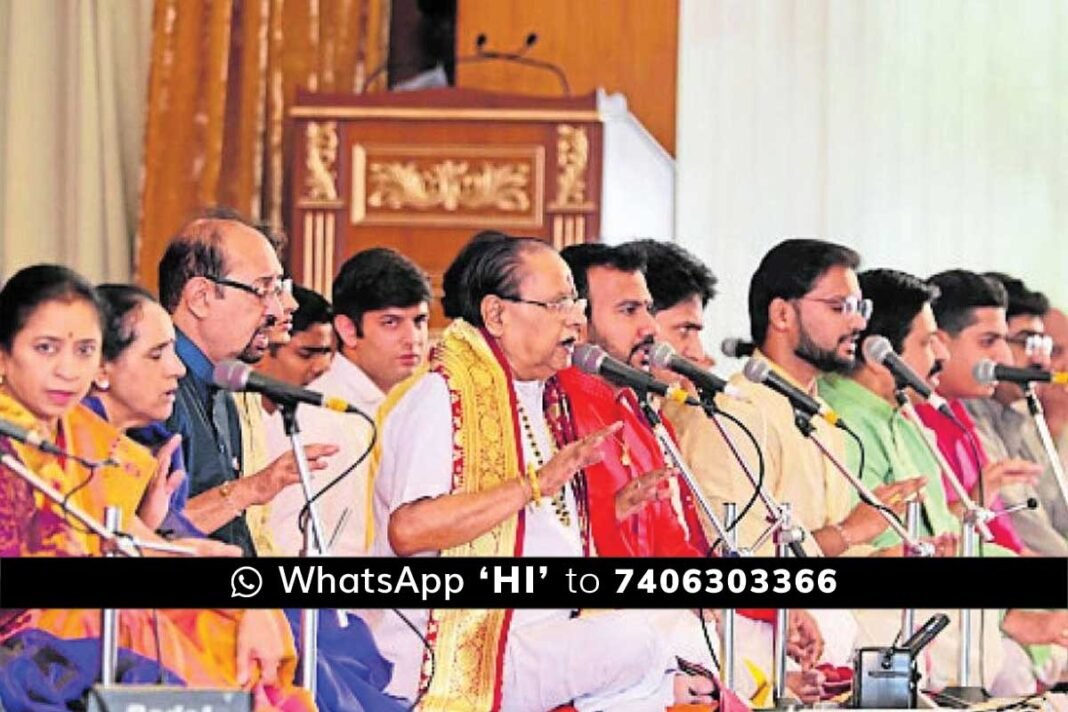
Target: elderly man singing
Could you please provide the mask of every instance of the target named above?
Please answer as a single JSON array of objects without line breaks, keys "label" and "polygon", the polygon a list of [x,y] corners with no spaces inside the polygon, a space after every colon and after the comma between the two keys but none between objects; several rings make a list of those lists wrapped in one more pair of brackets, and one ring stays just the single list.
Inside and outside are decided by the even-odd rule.
[{"label": "elderly man singing", "polygon": [[[551,247],[538,240],[484,232],[467,245],[444,275],[445,314],[455,318],[423,367],[391,392],[379,413],[382,437],[374,469],[375,554],[394,556],[589,556],[587,512],[581,469],[600,458],[599,445],[619,428],[617,423],[577,440],[554,375],[570,363],[571,348],[585,320],[568,266]],[[572,702],[580,709],[654,709],[678,701],[709,701],[711,680],[672,674],[677,665],[674,641],[700,623],[690,612],[616,611],[578,618],[570,610],[421,610],[405,614],[427,645],[396,615],[385,615],[374,631],[384,654],[396,663],[390,692],[421,699],[421,710],[544,710]]]}]

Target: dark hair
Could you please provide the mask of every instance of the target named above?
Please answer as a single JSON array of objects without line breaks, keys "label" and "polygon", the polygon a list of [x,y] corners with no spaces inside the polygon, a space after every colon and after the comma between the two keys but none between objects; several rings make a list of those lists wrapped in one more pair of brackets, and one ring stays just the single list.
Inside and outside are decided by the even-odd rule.
[{"label": "dark hair", "polygon": [[[908,273],[890,269],[878,269],[861,272],[857,277],[864,297],[872,301],[873,311],[860,338],[861,344],[868,335],[878,335],[887,338],[895,351],[900,353],[910,330],[911,324],[925,304],[936,302],[939,292],[938,288]],[[865,361],[861,348],[857,352],[857,365]]]},{"label": "dark hair", "polygon": [[126,284],[102,284],[96,288],[105,306],[106,323],[103,335],[103,357],[106,362],[114,361],[135,341],[137,336],[133,321],[130,317],[132,312],[146,302],[156,302],[155,298],[146,290],[138,286]]},{"label": "dark hair", "polygon": [[358,335],[362,336],[362,318],[365,312],[394,307],[411,307],[431,300],[432,294],[428,277],[415,263],[393,249],[380,247],[361,251],[349,258],[342,266],[332,285],[332,300],[335,313],[345,315],[353,321]]},{"label": "dark hair", "polygon": [[777,298],[789,300],[801,297],[810,292],[817,281],[832,267],[844,267],[856,270],[860,263],[860,257],[857,252],[845,246],[816,239],[793,238],[782,241],[768,252],[761,261],[750,282],[748,301],[752,341],[758,346],[762,346],[766,338],[769,321],[768,310],[772,301]]},{"label": "dark hair", "polygon": [[481,305],[484,298],[490,295],[517,298],[519,285],[523,276],[520,272],[523,254],[538,249],[552,249],[548,244],[539,239],[531,237],[513,237],[499,231],[484,231],[475,235],[463,248],[447,269],[443,278],[443,307],[446,318],[461,318],[476,327],[484,326],[481,311]]},{"label": "dark hair", "polygon": [[[644,254],[641,250],[627,245],[617,246],[610,246],[603,243],[583,243],[566,247],[560,254],[567,263],[571,271],[577,292],[580,298],[589,299],[588,271],[595,267],[603,267],[626,273],[644,271],[646,266]],[[587,304],[587,317],[592,313],[592,304]]]},{"label": "dark hair", "polygon": [[37,264],[20,270],[8,280],[0,291],[0,348],[9,353],[15,339],[37,308],[46,303],[57,301],[68,303],[83,301],[91,305],[97,314],[102,335],[104,330],[104,307],[98,294],[90,282],[80,275],[67,267],[51,264]]},{"label": "dark hair", "polygon": [[[252,228],[261,234],[277,251],[278,245],[273,234],[269,234],[234,210],[227,207],[214,207],[202,211],[184,225],[170,241],[158,267],[158,276],[160,303],[169,313],[173,313],[180,302],[182,292],[189,281],[195,277],[222,278],[228,269],[220,228],[224,223],[233,222]],[[221,286],[216,289],[221,294]]]},{"label": "dark hair", "polygon": [[939,288],[940,296],[933,306],[935,315],[939,328],[955,336],[974,322],[974,309],[991,307],[1005,309],[1008,305],[1008,297],[1005,287],[996,280],[974,272],[958,269],[941,272],[930,277],[927,282]]},{"label": "dark hair", "polygon": [[315,291],[295,284],[293,290],[293,296],[298,305],[292,316],[292,332],[296,333],[304,331],[314,324],[332,324],[333,310],[330,304],[322,295]]},{"label": "dark hair", "polygon": [[1050,309],[1050,301],[1044,293],[1029,289],[1022,280],[1000,272],[987,272],[983,276],[996,280],[1005,288],[1008,299],[1006,313],[1006,317],[1010,318],[1020,315],[1043,317]]},{"label": "dark hair", "polygon": [[714,296],[717,279],[708,267],[691,252],[674,243],[647,239],[626,243],[624,247],[637,251],[643,256],[645,264],[644,272],[647,284],[657,310],[669,309],[694,296],[699,297],[703,309]]}]

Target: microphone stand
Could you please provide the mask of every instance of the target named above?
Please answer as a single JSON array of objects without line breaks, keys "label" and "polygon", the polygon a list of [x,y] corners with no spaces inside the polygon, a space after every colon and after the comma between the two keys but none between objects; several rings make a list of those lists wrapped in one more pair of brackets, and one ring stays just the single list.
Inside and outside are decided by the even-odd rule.
[{"label": "microphone stand", "polygon": [[[101,611],[101,685],[105,688],[109,688],[115,685],[118,658],[119,609],[105,608]],[[121,525],[121,511],[116,507],[108,505],[105,509],[105,519],[104,526],[113,536]],[[106,557],[113,558],[118,555],[114,549],[105,553]]]},{"label": "microphone stand", "polygon": [[[736,609],[730,608],[724,610],[723,621],[721,659],[722,657],[720,674],[723,685],[730,690],[734,690],[735,639]],[[737,504],[728,501],[724,506],[724,519],[729,522],[735,519],[737,512]],[[737,549],[737,530],[731,527],[726,534],[725,545],[730,549]]]},{"label": "microphone stand", "polygon": [[[326,541],[322,524],[311,487],[310,469],[305,452],[296,416],[297,402],[281,400],[276,402],[282,415],[285,434],[289,439],[307,509],[307,517],[303,533],[304,537],[303,557],[327,556]],[[317,642],[319,626],[319,610],[305,607],[300,613],[302,651],[301,662],[301,684],[315,700],[317,688]],[[340,625],[344,614],[339,609],[338,614]]]},{"label": "microphone stand", "polygon": [[1063,501],[1068,507],[1068,485],[1065,478],[1065,472],[1048,426],[1041,403],[1034,390],[1033,384],[1029,383],[1024,389],[1028,409],[1032,417],[1044,450],[1051,466],[1052,471]]},{"label": "microphone stand", "polygon": [[[779,503],[768,493],[738,449],[737,445],[719,418],[713,395],[701,391],[701,406],[755,490],[766,510],[769,526],[748,549],[738,549],[733,524],[728,544],[742,556],[750,556],[763,545],[770,535],[774,538],[776,557],[785,558],[792,554],[799,559],[808,556],[800,543],[809,535],[800,523],[794,524],[789,503]],[[776,609],[773,640],[773,696],[777,705],[785,699],[786,685],[786,646],[788,635],[788,610]],[[734,503],[727,503],[727,522],[735,522]],[[728,611],[731,616],[729,631],[733,635],[733,611]],[[733,646],[733,636],[728,643]],[[730,655],[733,661],[733,647]],[[725,636],[728,629],[725,625]]]},{"label": "microphone stand", "polygon": [[[64,513],[70,515],[101,540],[112,546],[104,547],[106,557],[115,557],[121,554],[130,557],[141,556],[141,550],[151,550],[182,555],[194,556],[195,552],[187,547],[165,543],[139,540],[121,532],[121,510],[113,506],[106,506],[104,524],[84,512],[76,505],[66,501],[66,497],[13,456],[5,453],[0,455],[0,463],[62,509]],[[101,684],[105,689],[115,685],[118,659],[119,611],[113,608],[101,609],[101,632],[100,639],[101,661]]]},{"label": "microphone stand", "polygon": [[[795,409],[795,424],[803,435],[813,442],[821,453],[850,484],[859,495],[862,502],[867,503],[877,503],[878,501],[870,490],[857,476],[850,472],[835,454],[829,450],[819,437],[815,433],[815,428],[810,421],[810,415]],[[883,509],[876,507],[876,511],[881,515],[891,528],[903,540],[905,551],[917,556],[928,557],[933,555],[934,551],[932,546],[925,542],[919,541],[909,533],[897,518]]]},{"label": "microphone stand", "polygon": [[[718,416],[719,410],[714,401],[714,396],[701,391],[701,406],[730,450],[734,458],[758,495],[767,512],[767,519],[769,526],[749,548],[738,548],[740,555],[750,555],[761,547],[769,536],[773,535],[778,553],[780,542],[797,558],[805,558],[807,555],[800,543],[810,535],[800,523],[791,524],[789,505],[778,503],[763,486],[739,450],[735,441],[726,429]],[[786,556],[784,552],[776,556]]]},{"label": "microphone stand", "polygon": [[77,505],[66,501],[66,496],[54,488],[15,458],[7,454],[0,454],[0,462],[32,487],[61,508],[62,511],[77,520],[102,541],[112,545],[118,553],[130,557],[140,556],[142,550],[149,550],[188,556],[195,556],[195,551],[188,547],[163,542],[147,541],[136,538],[117,530],[113,531],[93,517],[81,510]]},{"label": "microphone stand", "polygon": [[673,460],[676,468],[689,488],[701,510],[714,529],[718,538],[723,541],[727,557],[739,557],[738,549],[730,543],[728,532],[710,505],[670,435],[665,428],[661,419],[648,400],[648,394],[643,391],[637,393],[640,407],[662,448]]},{"label": "microphone stand", "polygon": [[995,516],[990,510],[976,504],[955,474],[934,440],[933,433],[926,428],[904,391],[904,386],[899,384],[895,391],[895,398],[899,405],[898,412],[907,420],[912,422],[919,430],[928,453],[936,460],[943,475],[943,481],[947,481],[964,508],[963,523],[973,525],[985,542],[992,542],[994,537],[987,523]]},{"label": "microphone stand", "polygon": [[[768,527],[748,549],[737,549],[736,532],[732,525],[729,543],[732,550],[737,550],[740,556],[750,556],[763,545],[770,535],[774,538],[776,557],[785,558],[792,555],[797,558],[807,558],[806,553],[801,544],[807,536],[811,536],[800,522],[794,523],[790,503],[778,503],[763,486],[739,450],[736,443],[719,418],[713,394],[701,391],[701,407],[712,422],[761,500],[767,512]],[[776,609],[773,640],[773,697],[778,705],[785,699],[786,685],[786,646],[788,635],[788,610]],[[734,503],[728,503],[726,518],[729,523],[735,521]],[[733,622],[732,617],[729,630],[733,637]],[[728,643],[733,646],[732,636]],[[733,660],[733,648],[730,654]],[[735,611],[728,611],[731,616]],[[725,636],[728,629],[725,625]]]},{"label": "microphone stand", "polygon": [[[906,509],[906,527],[910,535],[915,538],[919,536],[920,502],[915,500],[907,502]],[[911,638],[915,630],[915,609],[911,608],[903,609],[902,618],[902,625],[900,639],[906,641]]]}]

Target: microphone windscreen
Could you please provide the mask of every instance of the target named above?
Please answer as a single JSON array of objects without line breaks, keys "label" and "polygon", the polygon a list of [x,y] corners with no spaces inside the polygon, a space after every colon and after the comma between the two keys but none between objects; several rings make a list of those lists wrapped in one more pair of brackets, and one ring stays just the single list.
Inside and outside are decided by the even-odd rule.
[{"label": "microphone windscreen", "polygon": [[650,363],[654,367],[662,369],[670,369],[671,365],[671,360],[676,352],[670,344],[662,342],[656,344],[649,352]]},{"label": "microphone windscreen", "polygon": [[893,352],[893,347],[886,337],[879,335],[871,335],[864,339],[862,343],[862,352],[865,358],[869,362],[882,364],[889,354]]},{"label": "microphone windscreen", "polygon": [[751,356],[755,350],[755,345],[747,340],[735,337],[725,338],[721,343],[721,350],[723,354],[731,358],[745,358]]},{"label": "microphone windscreen", "polygon": [[976,364],[973,369],[973,375],[976,381],[981,384],[997,383],[996,368],[997,364],[993,360],[987,359],[983,359]]},{"label": "microphone windscreen", "polygon": [[213,371],[213,382],[218,387],[230,391],[241,391],[245,389],[250,374],[252,370],[250,366],[237,360],[228,360],[217,363]]},{"label": "microphone windscreen", "polygon": [[572,363],[581,370],[587,373],[598,375],[600,365],[604,358],[605,352],[600,348],[592,344],[586,343],[579,343],[574,346],[572,357]]},{"label": "microphone windscreen", "polygon": [[763,383],[767,378],[770,372],[770,367],[766,362],[760,359],[749,359],[743,368],[743,375],[750,381],[756,383]]}]

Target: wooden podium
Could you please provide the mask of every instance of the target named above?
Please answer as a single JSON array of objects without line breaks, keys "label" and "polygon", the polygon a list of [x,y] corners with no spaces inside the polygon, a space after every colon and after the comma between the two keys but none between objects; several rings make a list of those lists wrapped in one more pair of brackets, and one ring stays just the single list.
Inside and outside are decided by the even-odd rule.
[{"label": "wooden podium", "polygon": [[[598,239],[601,221],[603,129],[595,95],[560,98],[506,95],[460,89],[442,89],[413,92],[357,95],[301,94],[290,113],[296,136],[291,175],[290,269],[298,282],[329,296],[332,280],[343,262],[355,252],[374,246],[394,247],[428,271],[438,298],[444,269],[475,232],[488,229],[541,238],[559,247]],[[432,326],[444,324],[437,298],[432,309]]]}]

